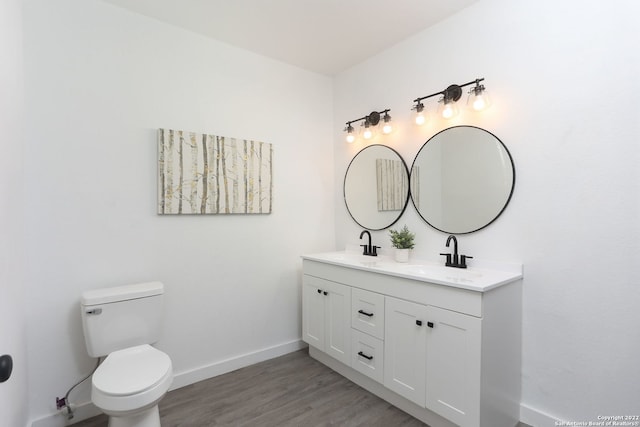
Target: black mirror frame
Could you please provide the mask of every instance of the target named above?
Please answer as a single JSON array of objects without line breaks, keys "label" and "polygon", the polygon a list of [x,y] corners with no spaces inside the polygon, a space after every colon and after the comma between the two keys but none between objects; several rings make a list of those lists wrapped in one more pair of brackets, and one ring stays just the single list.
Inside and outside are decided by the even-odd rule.
[{"label": "black mirror frame", "polygon": [[[466,125],[461,125],[457,126],[453,126],[442,130],[430,137],[422,146],[414,158],[409,174],[409,194],[414,208],[418,214],[430,227],[447,234],[454,234],[458,235],[474,233],[487,227],[500,217],[510,202],[516,185],[516,177],[515,164],[512,156],[508,149],[501,139],[491,132],[485,129],[476,126]],[[462,127],[478,129],[491,135],[502,145],[510,160],[513,178],[512,181],[511,189],[504,205],[493,219],[484,225],[476,229],[470,231],[460,232],[443,230],[430,223],[423,215],[417,207],[414,200],[411,189],[411,173],[420,154],[430,141],[432,141],[435,137],[448,130]]]},{"label": "black mirror frame", "polygon": [[[382,144],[372,144],[360,150],[350,161],[345,173],[343,183],[343,197],[347,211],[356,224],[365,229],[373,231],[379,231],[384,230],[392,226],[401,218],[405,211],[411,198],[410,181],[410,172],[404,158],[394,149]],[[357,220],[349,209],[346,197],[346,183],[349,170],[356,158],[365,150],[372,147],[376,147],[377,146],[384,147],[394,152],[402,162],[408,181],[408,188],[403,207],[396,218],[389,224],[381,228],[370,228],[362,224]]]}]

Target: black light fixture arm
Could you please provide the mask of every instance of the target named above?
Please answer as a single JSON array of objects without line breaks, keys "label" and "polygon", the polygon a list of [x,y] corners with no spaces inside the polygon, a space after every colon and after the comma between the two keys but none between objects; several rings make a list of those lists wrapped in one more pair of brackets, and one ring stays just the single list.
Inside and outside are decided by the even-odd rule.
[{"label": "black light fixture arm", "polygon": [[444,95],[445,99],[455,101],[459,100],[462,94],[462,88],[473,84],[477,84],[476,85],[485,80],[484,78],[480,78],[460,85],[455,84],[451,85],[444,90],[425,96],[414,99],[415,104],[420,104],[421,101],[438,95]]},{"label": "black light fixture arm", "polygon": [[345,123],[348,129],[352,123],[353,123],[364,120],[368,121],[370,125],[374,126],[378,124],[380,120],[381,115],[386,114],[391,111],[389,110],[391,109],[384,109],[386,110],[378,111],[374,111],[370,113],[370,114],[357,119],[350,120]]}]

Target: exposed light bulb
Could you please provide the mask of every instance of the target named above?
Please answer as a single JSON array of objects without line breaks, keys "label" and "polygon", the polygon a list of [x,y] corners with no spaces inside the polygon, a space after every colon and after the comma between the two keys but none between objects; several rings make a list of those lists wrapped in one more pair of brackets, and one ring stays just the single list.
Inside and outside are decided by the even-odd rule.
[{"label": "exposed light bulb", "polygon": [[370,122],[368,118],[367,118],[363,124],[364,129],[362,133],[363,138],[367,140],[371,139],[373,136],[373,129]]},{"label": "exposed light bulb", "polygon": [[451,107],[451,105],[447,104],[443,109],[442,114],[443,118],[448,119],[452,117],[453,115],[453,110]]},{"label": "exposed light bulb", "polygon": [[480,111],[484,110],[487,106],[486,100],[485,99],[483,95],[477,95],[474,100],[472,106],[475,111]]},{"label": "exposed light bulb", "polygon": [[422,125],[426,122],[426,118],[424,114],[424,104],[418,100],[417,99],[417,103],[413,108],[416,112],[415,121],[416,125]]},{"label": "exposed light bulb", "polygon": [[352,143],[355,141],[356,137],[355,135],[353,126],[351,126],[351,123],[347,123],[347,128],[346,126],[345,130],[347,133],[346,138],[346,142],[348,143]]},{"label": "exposed light bulb", "polygon": [[473,110],[477,112],[482,111],[486,109],[490,106],[490,100],[487,92],[486,91],[485,87],[477,82],[475,87],[472,88],[469,92],[469,96],[467,102],[467,106]]},{"label": "exposed light bulb", "polygon": [[382,129],[383,134],[389,134],[393,131],[393,127],[391,123],[391,118],[388,113],[385,113],[383,120],[383,124]]},{"label": "exposed light bulb", "polygon": [[441,113],[443,118],[448,119],[450,119],[457,115],[457,108],[453,102],[442,101],[444,102],[444,104]]}]

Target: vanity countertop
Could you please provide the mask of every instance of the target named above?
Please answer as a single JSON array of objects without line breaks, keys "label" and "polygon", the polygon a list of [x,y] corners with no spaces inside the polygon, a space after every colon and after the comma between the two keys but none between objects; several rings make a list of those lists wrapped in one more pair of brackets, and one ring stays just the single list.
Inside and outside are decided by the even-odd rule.
[{"label": "vanity countertop", "polygon": [[469,267],[465,269],[454,268],[428,261],[412,260],[407,263],[400,263],[388,256],[365,256],[359,253],[343,251],[304,255],[302,259],[366,271],[420,281],[448,286],[479,292],[484,292],[517,280],[523,277],[522,264],[507,264],[498,266],[493,262],[490,268],[482,267]]}]

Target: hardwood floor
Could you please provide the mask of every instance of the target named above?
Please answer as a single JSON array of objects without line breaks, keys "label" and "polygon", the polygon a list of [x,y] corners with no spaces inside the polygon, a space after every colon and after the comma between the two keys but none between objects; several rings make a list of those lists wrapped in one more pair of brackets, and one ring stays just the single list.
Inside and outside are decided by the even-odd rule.
[{"label": "hardwood floor", "polygon": [[[159,404],[162,427],[253,426],[266,427],[299,426],[344,426],[417,427],[426,425],[351,382],[310,357],[305,349],[184,387],[170,392]],[[102,415],[74,424],[74,427],[107,427],[107,417]]]}]

